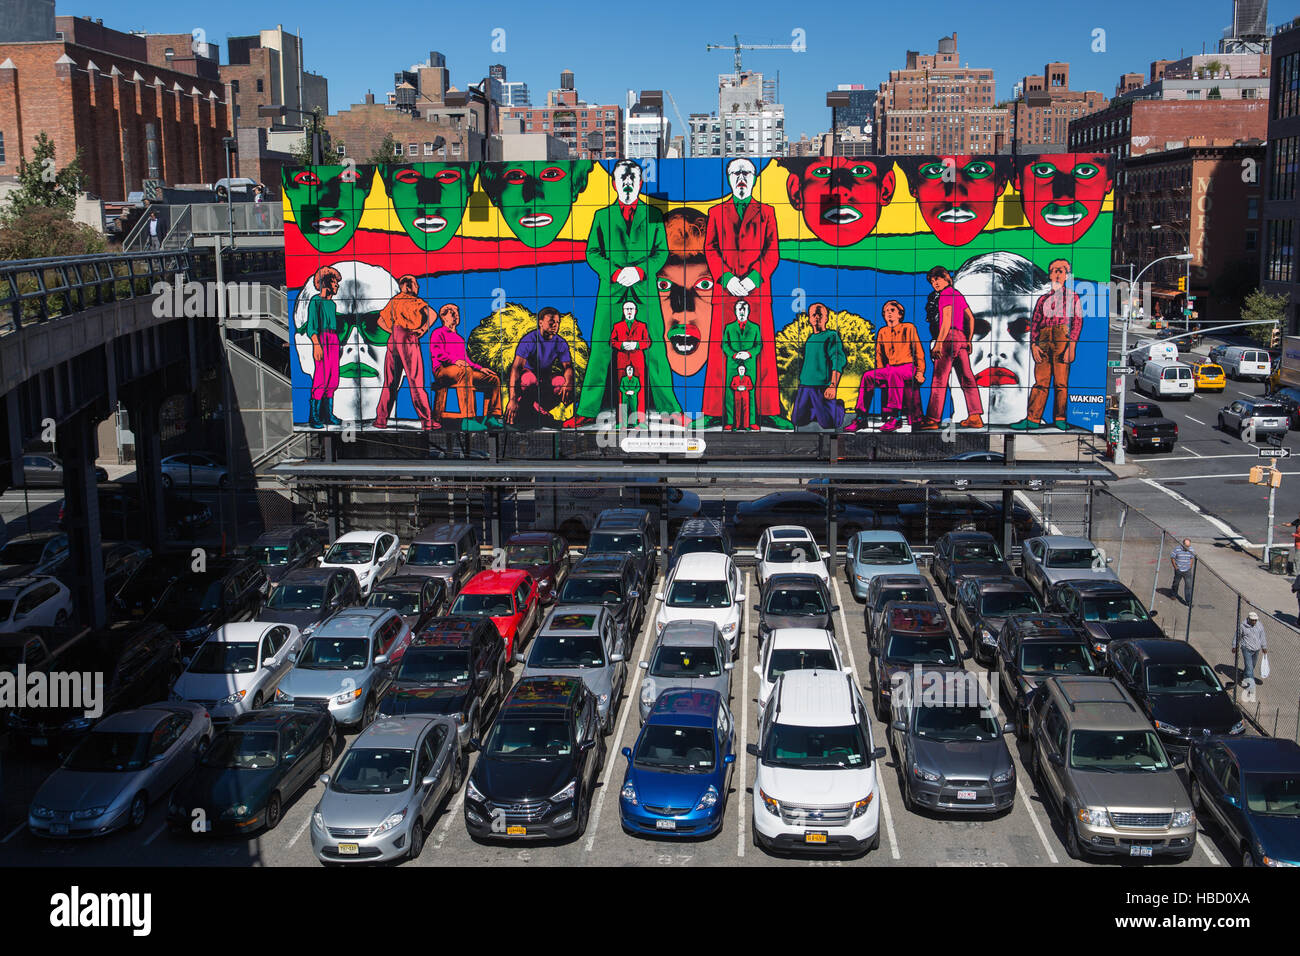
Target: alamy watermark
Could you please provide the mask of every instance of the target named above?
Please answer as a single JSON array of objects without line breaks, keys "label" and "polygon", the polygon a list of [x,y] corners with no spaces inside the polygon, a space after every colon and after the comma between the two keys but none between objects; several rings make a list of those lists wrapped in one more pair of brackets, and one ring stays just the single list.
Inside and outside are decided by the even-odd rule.
[{"label": "alamy watermark", "polygon": [[155,296],[152,306],[153,315],[158,318],[204,317],[236,317],[251,318],[263,314],[261,285],[257,282],[224,282],[187,280],[183,275],[177,274],[172,281],[158,281],[151,289]]},{"label": "alamy watermark", "polygon": [[26,664],[20,662],[15,671],[0,671],[0,710],[7,711],[34,708],[48,708],[66,710],[81,710],[87,719],[98,719],[103,713],[104,674],[91,672],[28,670]]}]

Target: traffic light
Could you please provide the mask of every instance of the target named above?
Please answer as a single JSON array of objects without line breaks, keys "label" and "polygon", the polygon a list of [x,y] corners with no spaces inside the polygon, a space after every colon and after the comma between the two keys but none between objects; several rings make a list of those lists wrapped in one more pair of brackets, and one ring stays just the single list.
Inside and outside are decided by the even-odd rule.
[{"label": "traffic light", "polygon": [[1265,470],[1263,466],[1254,466],[1250,469],[1249,476],[1249,483],[1259,485],[1265,483],[1264,474]]},{"label": "traffic light", "polygon": [[1275,349],[1281,347],[1282,337],[1280,326],[1275,324],[1271,332],[1270,347]]},{"label": "traffic light", "polygon": [[1178,279],[1178,283],[1177,285],[1178,291],[1182,292],[1186,292],[1186,277],[1181,275]]}]

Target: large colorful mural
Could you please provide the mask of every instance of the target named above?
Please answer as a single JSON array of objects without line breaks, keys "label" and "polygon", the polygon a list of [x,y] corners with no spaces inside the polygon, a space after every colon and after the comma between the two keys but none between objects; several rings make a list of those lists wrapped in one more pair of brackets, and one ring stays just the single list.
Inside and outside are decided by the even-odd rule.
[{"label": "large colorful mural", "polygon": [[1093,431],[1103,425],[1113,176],[1106,154],[1065,153],[1026,156],[838,157],[459,163],[294,168],[283,171],[287,284],[294,329],[294,419],[296,429],[432,430],[637,428],[664,421],[712,431],[811,430],[905,432],[946,428],[1030,431],[1050,429]]}]

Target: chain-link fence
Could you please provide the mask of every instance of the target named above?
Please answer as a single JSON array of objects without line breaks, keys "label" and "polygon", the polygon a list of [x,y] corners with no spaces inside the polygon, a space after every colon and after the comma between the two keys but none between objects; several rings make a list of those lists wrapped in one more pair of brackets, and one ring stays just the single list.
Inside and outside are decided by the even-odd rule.
[{"label": "chain-link fence", "polygon": [[[1190,579],[1179,582],[1177,595],[1174,590],[1174,566],[1170,554],[1181,543],[1142,513],[1106,492],[1093,494],[1091,540],[1104,551],[1118,577],[1153,613],[1168,637],[1189,641],[1205,658],[1259,732],[1300,741],[1300,631],[1278,615],[1294,616],[1294,612],[1275,607],[1258,595],[1242,595],[1197,556]],[[1254,610],[1265,630],[1270,670],[1269,678],[1256,681],[1253,687],[1244,683],[1241,654],[1232,647],[1238,626]]]}]

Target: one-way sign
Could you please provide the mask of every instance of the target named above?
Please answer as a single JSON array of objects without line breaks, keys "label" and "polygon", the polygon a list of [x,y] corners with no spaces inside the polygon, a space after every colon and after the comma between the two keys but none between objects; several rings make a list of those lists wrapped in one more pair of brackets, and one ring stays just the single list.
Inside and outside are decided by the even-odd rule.
[{"label": "one-way sign", "polygon": [[1285,447],[1278,447],[1276,448],[1262,448],[1258,449],[1258,458],[1281,458],[1283,459],[1291,457],[1292,449]]}]

